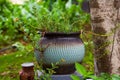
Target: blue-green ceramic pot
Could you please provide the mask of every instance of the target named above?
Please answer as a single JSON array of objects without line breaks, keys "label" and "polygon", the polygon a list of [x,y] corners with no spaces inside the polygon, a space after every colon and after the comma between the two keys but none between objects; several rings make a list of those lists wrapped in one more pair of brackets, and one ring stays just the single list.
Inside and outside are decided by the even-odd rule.
[{"label": "blue-green ceramic pot", "polygon": [[48,68],[51,64],[52,63],[60,62],[59,64],[59,68],[55,71],[59,74],[68,74],[74,72],[75,68],[74,70],[74,63],[77,62],[81,62],[84,57],[85,51],[84,45],[81,39],[80,38],[80,33],[68,33],[70,34],[64,33],[45,33],[41,40],[40,40],[38,44],[40,48],[38,51],[36,48],[35,53],[35,55],[37,60],[39,63],[39,65],[42,58],[43,64],[43,68]]}]

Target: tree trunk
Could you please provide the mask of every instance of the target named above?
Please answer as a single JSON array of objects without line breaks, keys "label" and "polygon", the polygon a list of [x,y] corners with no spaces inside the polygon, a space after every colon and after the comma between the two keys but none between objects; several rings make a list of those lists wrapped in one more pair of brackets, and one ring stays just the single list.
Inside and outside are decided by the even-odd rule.
[{"label": "tree trunk", "polygon": [[95,51],[94,49],[95,63],[95,71],[97,75],[98,73],[98,75],[103,72],[109,73],[112,74],[120,74],[120,28],[118,23],[120,23],[120,0],[90,0],[90,6],[91,22],[93,23],[91,23],[93,31],[96,34],[93,37],[94,44],[96,45],[94,47]]}]

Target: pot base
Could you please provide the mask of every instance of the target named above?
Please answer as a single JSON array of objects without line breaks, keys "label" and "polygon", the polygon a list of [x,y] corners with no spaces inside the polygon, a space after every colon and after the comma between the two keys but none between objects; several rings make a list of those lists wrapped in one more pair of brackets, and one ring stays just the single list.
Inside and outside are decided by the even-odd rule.
[{"label": "pot base", "polygon": [[[74,66],[76,65],[72,64],[66,64],[64,65],[57,65],[58,68],[55,68],[54,71],[55,71],[54,75],[58,75],[59,73],[59,75],[64,74],[71,74],[75,72],[75,67]],[[46,70],[48,73],[47,68],[50,68],[51,70],[52,66],[51,65],[45,64],[43,66],[43,70]]]},{"label": "pot base", "polygon": [[[65,74],[57,75],[52,75],[51,78],[53,80],[72,80],[71,75],[73,74],[79,77],[80,79],[81,80],[82,78],[82,76],[75,71],[75,72],[71,74],[67,74],[63,75]],[[38,77],[39,79],[41,75],[42,75],[40,71],[38,69],[37,73],[38,71]]]}]

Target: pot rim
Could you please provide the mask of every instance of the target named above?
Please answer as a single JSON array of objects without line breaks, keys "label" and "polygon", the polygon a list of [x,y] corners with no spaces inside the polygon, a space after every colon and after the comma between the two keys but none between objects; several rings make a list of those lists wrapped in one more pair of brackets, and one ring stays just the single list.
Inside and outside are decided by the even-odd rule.
[{"label": "pot rim", "polygon": [[58,37],[56,38],[61,37],[80,37],[81,32],[72,32],[68,33],[60,32],[45,32],[43,36],[41,37],[53,38],[53,37],[55,38]]}]

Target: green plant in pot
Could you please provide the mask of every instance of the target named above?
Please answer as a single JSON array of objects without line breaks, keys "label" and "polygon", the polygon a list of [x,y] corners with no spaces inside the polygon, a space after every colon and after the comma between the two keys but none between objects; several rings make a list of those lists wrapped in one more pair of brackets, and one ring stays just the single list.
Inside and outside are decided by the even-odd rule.
[{"label": "green plant in pot", "polygon": [[[65,2],[61,0],[57,0],[57,1],[53,3],[52,8],[51,10],[48,9],[44,7],[45,8],[41,7],[42,8],[38,11],[41,13],[37,14],[39,16],[38,19],[39,25],[38,29],[42,30],[41,35],[42,36],[40,40],[39,40],[37,44],[38,48],[35,49],[35,55],[39,64],[41,64],[41,60],[42,61],[42,65],[44,70],[47,70],[47,68],[51,68],[51,63],[55,64],[55,63],[59,62],[58,67],[59,68],[54,69],[56,73],[54,74],[69,74],[74,73],[75,70],[74,65],[75,62],[81,62],[84,57],[85,51],[84,45],[82,40],[80,37],[80,31],[85,23],[88,21],[86,20],[81,20],[84,19],[80,17],[84,14],[84,16],[88,17],[88,15],[83,13],[79,7],[79,5],[71,4],[72,5],[68,8],[65,7],[66,3]],[[78,3],[81,4],[81,2]],[[44,4],[46,3],[41,3]]]},{"label": "green plant in pot", "polygon": [[82,58],[83,60],[85,50],[84,45],[82,41],[79,37],[80,33],[68,33],[70,34],[62,33],[45,33],[41,40],[38,43],[41,49],[38,50],[40,51],[36,51],[36,54],[35,52],[37,58],[39,59],[36,59],[40,62],[41,57],[43,61],[43,67],[44,69],[49,68],[51,67],[51,63],[53,63],[60,62],[58,66],[60,68],[58,68],[54,71],[58,74],[67,74],[74,73],[75,69],[74,68],[74,63],[77,62],[81,62]]}]

